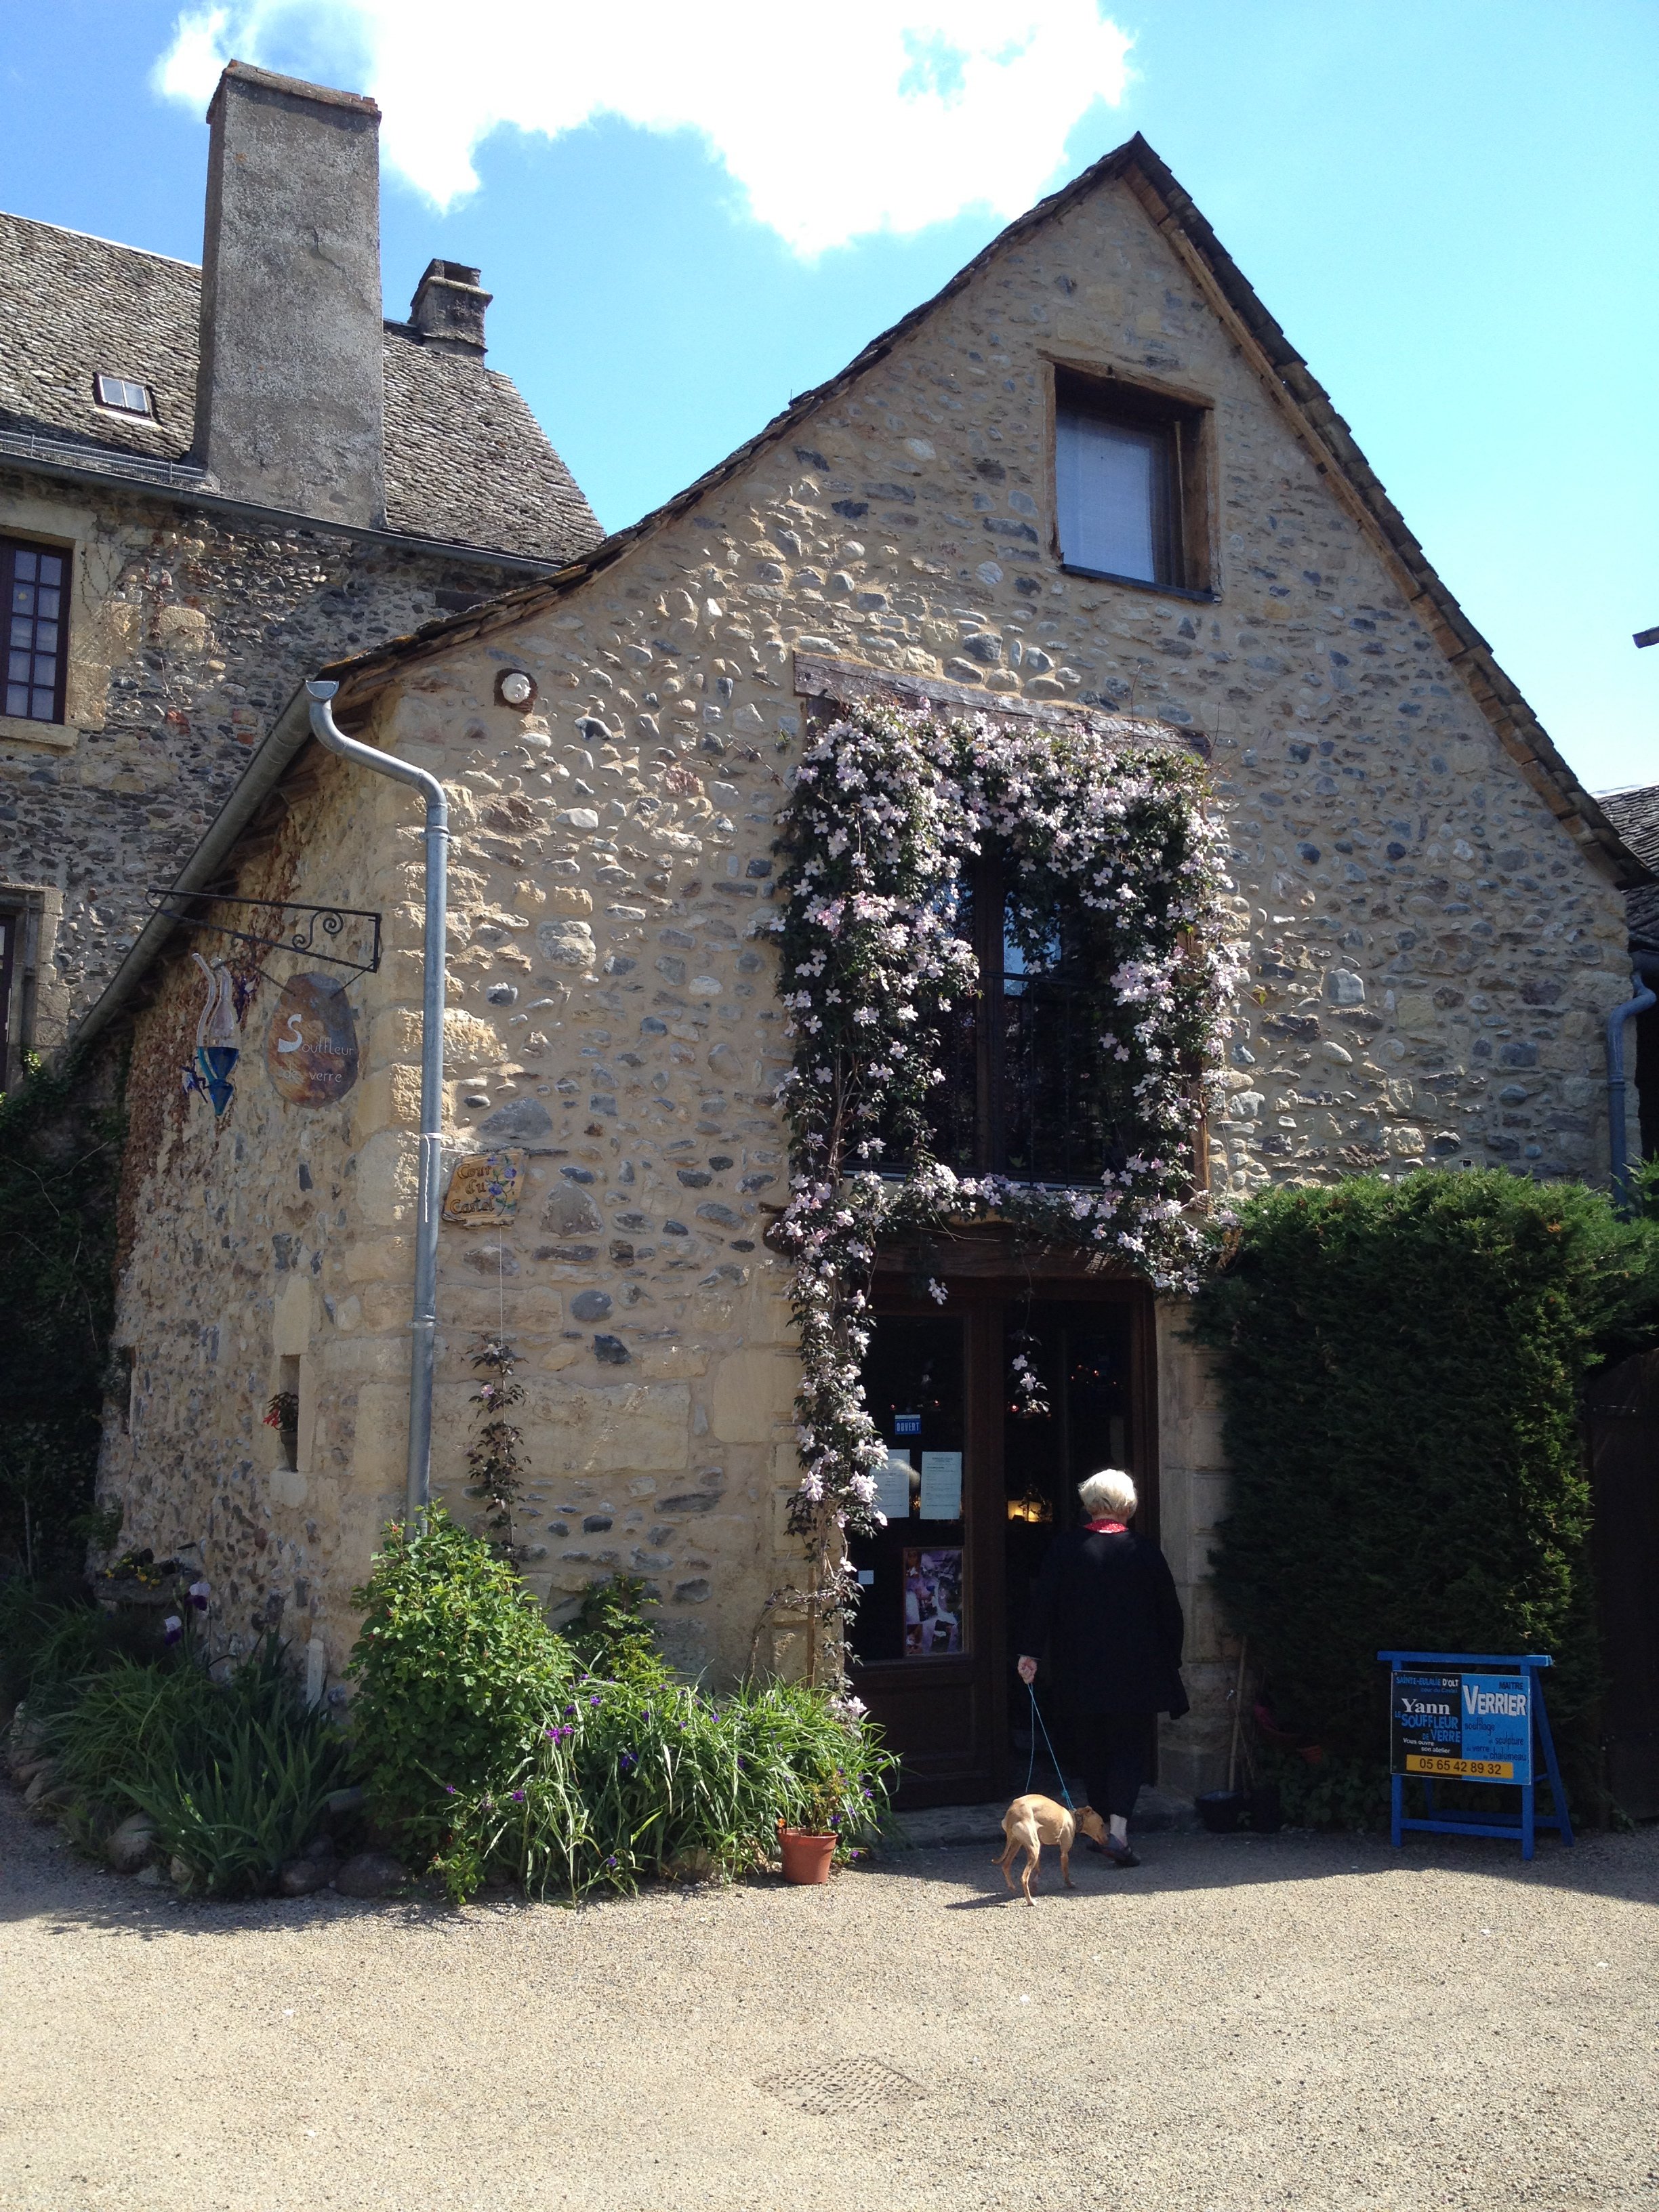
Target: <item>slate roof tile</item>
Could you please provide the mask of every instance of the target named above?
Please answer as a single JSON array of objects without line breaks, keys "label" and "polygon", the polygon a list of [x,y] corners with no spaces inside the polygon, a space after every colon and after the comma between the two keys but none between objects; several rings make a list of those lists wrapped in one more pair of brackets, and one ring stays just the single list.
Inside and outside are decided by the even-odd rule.
[{"label": "slate roof tile", "polygon": [[[0,211],[0,429],[85,447],[89,466],[108,453],[183,463],[193,441],[201,271],[193,264]],[[404,325],[385,325],[386,526],[394,531],[554,562],[572,560],[598,544],[603,535],[588,504],[511,380],[472,356],[425,344]],[[154,420],[112,411],[95,404],[94,376],[104,372],[148,385],[154,395]]]}]

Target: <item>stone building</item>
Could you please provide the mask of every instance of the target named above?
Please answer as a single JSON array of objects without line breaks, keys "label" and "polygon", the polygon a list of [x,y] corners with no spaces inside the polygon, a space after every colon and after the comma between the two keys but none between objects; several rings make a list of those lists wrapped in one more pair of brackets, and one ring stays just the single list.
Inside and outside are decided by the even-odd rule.
[{"label": "stone building", "polygon": [[[871,694],[1197,746],[1231,833],[1235,923],[1251,963],[1206,1154],[1215,1197],[1283,1181],[1498,1161],[1541,1176],[1606,1173],[1601,1020],[1626,991],[1620,887],[1643,874],[1435,575],[1322,391],[1162,161],[1137,138],[1006,230],[940,292],[684,494],[545,580],[390,646],[333,659],[344,726],[443,780],[453,811],[446,1118],[453,1160],[483,1152],[518,1176],[516,1211],[442,1227],[434,1480],[461,1510],[474,1334],[504,1324],[525,1362],[533,1587],[562,1605],[616,1568],[650,1577],[676,1657],[724,1680],[759,1659],[787,1667],[799,1626],[765,1600],[799,1571],[786,1528],[796,1371],[783,1265],[764,1240],[790,1170],[774,1088],[790,1053],[772,938],[775,817],[811,718]],[[349,1593],[403,1497],[421,979],[419,809],[411,793],[312,743],[301,696],[279,714],[183,880],[243,896],[334,902],[380,916],[386,957],[346,987],[310,1103],[282,1070],[310,963],[266,957],[242,1011],[236,1095],[222,1119],[179,1086],[204,1003],[190,938],[154,923],[91,1018],[133,1043],[119,1326],[131,1389],[111,1413],[102,1480],[134,1542],[198,1547],[227,1637],[276,1623],[337,1669],[355,1629]],[[1011,1606],[1076,1476],[1108,1458],[1133,1467],[1187,1601],[1194,1717],[1167,1733],[1164,1778],[1201,1784],[1224,1753],[1225,1670],[1206,1562],[1225,1486],[1214,1395],[1174,1300],[1060,1253],[1018,1262],[994,1228],[884,1259],[870,1401],[896,1449],[932,1455],[932,1504],[868,1548],[859,1680],[927,1793],[988,1793],[1006,1778]],[[1001,1418],[1007,1334],[1018,1325],[1061,1378],[1069,1425],[1036,1464]],[[961,1588],[953,1620],[928,1654],[905,1651],[903,1544],[932,1547]],[[276,1389],[298,1392],[293,1451],[259,1418]],[[945,1305],[917,1296],[917,1272],[945,1279]]]},{"label": "stone building", "polygon": [[592,514],[509,379],[484,365],[484,294],[477,270],[434,260],[404,324],[383,321],[379,252],[377,112],[373,102],[231,64],[211,107],[204,269],[18,216],[0,215],[0,581],[7,605],[7,684],[0,715],[0,1088],[16,1079],[24,1049],[52,1048],[105,984],[147,914],[146,888],[170,882],[240,774],[274,711],[319,658],[387,639],[554,566],[599,538]]}]

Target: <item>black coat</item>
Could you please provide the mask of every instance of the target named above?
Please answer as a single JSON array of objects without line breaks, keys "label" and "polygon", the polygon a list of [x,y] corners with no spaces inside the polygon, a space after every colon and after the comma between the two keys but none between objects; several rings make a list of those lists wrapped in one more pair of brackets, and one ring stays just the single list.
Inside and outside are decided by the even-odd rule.
[{"label": "black coat", "polygon": [[1170,1570],[1157,1544],[1130,1533],[1094,1533],[1084,1528],[1061,1534],[1051,1546],[1035,1587],[1023,1651],[1039,1657],[1048,1643],[1055,1692],[1079,1715],[1168,1713],[1176,1718],[1190,1709],[1179,1674],[1185,1625]]}]

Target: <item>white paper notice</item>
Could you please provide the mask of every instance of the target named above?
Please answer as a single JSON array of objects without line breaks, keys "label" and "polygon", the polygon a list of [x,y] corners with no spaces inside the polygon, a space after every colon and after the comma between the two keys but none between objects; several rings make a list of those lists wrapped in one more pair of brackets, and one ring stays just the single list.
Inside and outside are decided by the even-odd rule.
[{"label": "white paper notice", "polygon": [[908,1452],[890,1448],[885,1465],[874,1470],[876,1486],[875,1505],[890,1522],[908,1520],[910,1511],[912,1468]]},{"label": "white paper notice", "polygon": [[962,1518],[963,1454],[957,1452],[924,1451],[921,1455],[920,1515],[923,1520],[953,1521]]}]

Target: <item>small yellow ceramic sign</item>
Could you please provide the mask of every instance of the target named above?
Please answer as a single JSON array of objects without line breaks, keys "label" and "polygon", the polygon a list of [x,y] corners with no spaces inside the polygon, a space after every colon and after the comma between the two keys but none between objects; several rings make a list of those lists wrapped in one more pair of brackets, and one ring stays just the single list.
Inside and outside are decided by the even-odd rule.
[{"label": "small yellow ceramic sign", "polygon": [[522,1152],[514,1151],[465,1154],[455,1163],[443,1205],[443,1219],[448,1222],[478,1226],[497,1224],[511,1220],[515,1214],[523,1159]]}]

